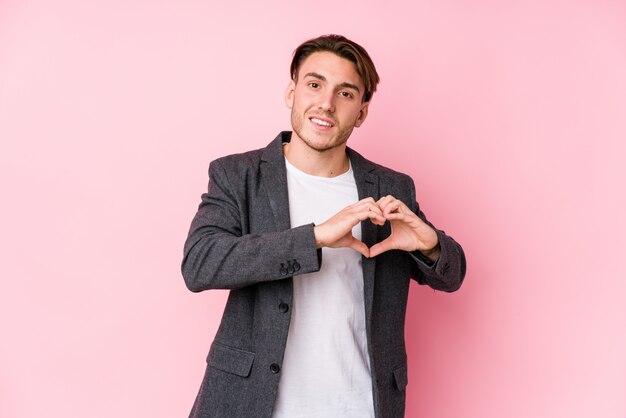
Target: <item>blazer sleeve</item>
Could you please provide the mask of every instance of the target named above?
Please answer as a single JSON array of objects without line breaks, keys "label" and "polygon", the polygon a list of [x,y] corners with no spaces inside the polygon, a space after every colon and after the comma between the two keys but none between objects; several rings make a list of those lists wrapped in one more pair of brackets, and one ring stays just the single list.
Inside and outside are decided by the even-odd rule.
[{"label": "blazer sleeve", "polygon": [[425,284],[436,290],[448,292],[453,292],[459,289],[464,279],[466,271],[466,261],[463,249],[452,237],[446,235],[444,231],[438,229],[428,221],[425,215],[421,210],[415,198],[415,186],[411,179],[410,184],[412,209],[421,219],[432,227],[436,231],[441,249],[440,256],[434,264],[430,262],[418,251],[409,253],[415,262],[415,267],[412,277],[421,284]]},{"label": "blazer sleeve", "polygon": [[245,187],[237,187],[229,182],[229,177],[218,159],[210,164],[208,192],[204,194],[198,210],[191,224],[190,230],[184,246],[184,254],[181,268],[183,277],[188,288],[194,292],[210,289],[235,289],[263,282],[284,279],[297,274],[307,273],[319,270],[321,263],[321,251],[317,251],[312,224],[305,225],[281,231],[274,231],[259,233],[250,233],[244,219],[250,206],[256,202],[247,202]]}]

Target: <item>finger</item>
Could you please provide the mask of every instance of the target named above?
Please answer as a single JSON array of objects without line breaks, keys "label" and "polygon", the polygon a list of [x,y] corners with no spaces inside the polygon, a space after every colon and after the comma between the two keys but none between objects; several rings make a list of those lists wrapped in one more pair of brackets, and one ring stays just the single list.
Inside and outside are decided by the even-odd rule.
[{"label": "finger", "polygon": [[375,257],[387,251],[394,249],[389,238],[388,238],[371,247],[369,250],[370,257]]},{"label": "finger", "polygon": [[397,221],[402,222],[406,224],[417,231],[418,230],[424,230],[435,231],[420,218],[412,212],[409,211],[408,213],[396,212],[387,215],[386,219],[390,221]]},{"label": "finger", "polygon": [[348,246],[350,248],[351,248],[360,253],[364,256],[369,258],[370,256],[370,250],[364,243],[353,237],[352,236],[352,240]]},{"label": "finger", "polygon": [[386,220],[382,213],[382,212],[378,206],[373,207],[375,208],[368,207],[368,213],[370,220],[373,224],[381,226],[385,224]]},{"label": "finger", "polygon": [[383,216],[387,216],[398,211],[400,209],[401,203],[399,200],[394,200],[385,206],[383,210]]},{"label": "finger", "polygon": [[404,204],[402,202],[391,195],[387,195],[379,200],[377,203],[383,212],[383,214],[394,211],[398,210],[398,208]]},{"label": "finger", "polygon": [[370,197],[363,199],[352,204],[343,209],[346,213],[350,213],[359,212],[366,208],[370,207],[374,209],[378,207],[375,201]]},{"label": "finger", "polygon": [[375,225],[380,226],[384,226],[386,222],[386,221],[383,217],[382,220],[381,220],[377,218],[375,219],[370,219],[371,222]]},{"label": "finger", "polygon": [[366,209],[382,215],[382,210],[377,203],[371,198],[367,198],[371,200],[365,201],[363,201],[359,202],[357,209],[359,210]]},{"label": "finger", "polygon": [[366,208],[362,208],[359,212],[355,214],[358,220],[362,221],[369,218],[373,223],[378,225],[382,225],[386,222],[385,218],[379,210],[374,210],[368,207]]},{"label": "finger", "polygon": [[408,207],[400,200],[398,199],[393,199],[395,200],[391,202],[384,208],[383,213],[384,217],[385,216],[391,213],[397,212],[398,213],[412,213]]},{"label": "finger", "polygon": [[372,204],[376,204],[376,202],[372,197],[369,197],[362,199],[354,204],[357,205],[365,203]]},{"label": "finger", "polygon": [[383,216],[388,217],[388,215],[392,213],[396,213],[413,214],[413,213],[401,200],[395,199],[393,201],[388,203],[383,209]]},{"label": "finger", "polygon": [[390,221],[400,221],[408,223],[410,222],[414,222],[421,221],[418,217],[411,213],[393,212],[392,212],[385,215],[385,218]]},{"label": "finger", "polygon": [[381,209],[384,209],[385,206],[395,199],[392,195],[386,195],[378,200],[376,203],[378,204]]}]

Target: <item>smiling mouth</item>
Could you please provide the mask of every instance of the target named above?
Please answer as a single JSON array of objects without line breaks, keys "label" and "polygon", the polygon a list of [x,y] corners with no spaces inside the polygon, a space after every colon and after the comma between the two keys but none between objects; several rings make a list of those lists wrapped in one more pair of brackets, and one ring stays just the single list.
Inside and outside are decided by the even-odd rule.
[{"label": "smiling mouth", "polygon": [[308,119],[315,124],[324,127],[332,127],[335,125],[334,124],[326,120],[320,119],[316,117],[312,117]]}]

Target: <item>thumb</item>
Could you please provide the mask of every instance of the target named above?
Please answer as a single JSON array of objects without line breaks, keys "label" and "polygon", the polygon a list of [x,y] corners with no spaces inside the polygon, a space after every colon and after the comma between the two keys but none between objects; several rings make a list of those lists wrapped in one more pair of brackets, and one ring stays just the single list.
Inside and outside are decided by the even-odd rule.
[{"label": "thumb", "polygon": [[369,258],[371,256],[370,253],[370,249],[361,241],[353,237],[352,236],[352,240],[348,246],[350,248],[351,248],[360,253],[364,256]]},{"label": "thumb", "polygon": [[390,250],[394,249],[391,243],[390,238],[387,238],[371,247],[369,250],[370,257],[375,257],[389,250]]}]

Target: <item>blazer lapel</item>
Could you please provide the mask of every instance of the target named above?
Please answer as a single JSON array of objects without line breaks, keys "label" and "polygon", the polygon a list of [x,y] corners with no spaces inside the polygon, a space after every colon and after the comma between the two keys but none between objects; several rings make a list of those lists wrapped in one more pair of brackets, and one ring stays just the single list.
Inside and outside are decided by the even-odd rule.
[{"label": "blazer lapel", "polygon": [[261,187],[267,195],[271,209],[274,222],[277,231],[285,230],[291,228],[289,209],[289,205],[288,188],[282,142],[289,142],[291,136],[291,132],[281,132],[263,151],[260,168]]},{"label": "blazer lapel", "polygon": [[[375,200],[379,200],[379,177],[374,173],[375,169],[375,165],[370,162],[353,150],[348,147],[347,152],[350,159],[356,181],[359,199],[371,197]],[[364,293],[367,327],[369,336],[369,327],[371,323],[371,319],[373,300],[375,281],[374,282],[376,262],[374,258],[367,258],[363,257],[362,268],[363,266]],[[369,247],[373,246],[377,241],[377,226],[368,220],[361,222],[362,241]]]}]

